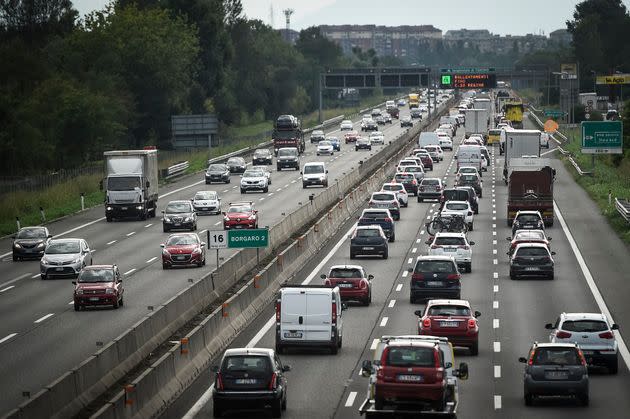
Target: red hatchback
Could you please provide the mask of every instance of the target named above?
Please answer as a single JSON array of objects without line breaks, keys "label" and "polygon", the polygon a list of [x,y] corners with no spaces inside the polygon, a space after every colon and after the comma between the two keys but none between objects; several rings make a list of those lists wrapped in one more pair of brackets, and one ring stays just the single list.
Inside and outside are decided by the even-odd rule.
[{"label": "red hatchback", "polygon": [[429,170],[433,171],[433,161],[431,157],[428,153],[424,152],[422,153],[416,153],[415,156],[420,158],[425,169],[425,170]]},{"label": "red hatchback", "polygon": [[358,301],[367,306],[371,304],[371,281],[374,275],[367,275],[363,267],[358,265],[337,265],[331,267],[328,275],[322,274],[321,277],[324,281],[324,285],[332,287],[338,286],[342,300],[347,300]]},{"label": "red hatchback", "polygon": [[75,311],[78,311],[87,306],[99,306],[110,305],[115,309],[124,304],[124,288],[122,282],[120,273],[117,265],[90,265],[83,268],[79,274],[77,281],[71,282],[75,285],[73,302]]},{"label": "red hatchback", "polygon": [[479,328],[477,318],[482,314],[478,311],[472,312],[469,302],[465,300],[429,300],[424,311],[418,310],[414,312],[419,317],[418,326],[418,333],[421,335],[427,335],[443,337],[447,337],[453,346],[469,348],[471,355],[478,355],[478,336]]},{"label": "red hatchback", "polygon": [[165,243],[161,244],[162,250],[162,265],[164,270],[176,266],[184,266],[195,265],[200,267],[206,264],[206,244],[200,240],[199,236],[195,233],[178,233],[170,235]]},{"label": "red hatchback", "polygon": [[525,243],[538,243],[545,244],[550,252],[551,250],[550,245],[551,237],[546,237],[544,230],[517,230],[513,237],[508,237],[507,240],[510,241],[510,246],[507,253],[510,257],[513,254],[518,244]]},{"label": "red hatchback", "polygon": [[245,228],[254,229],[258,228],[258,210],[254,209],[254,204],[251,202],[241,202],[237,203],[230,203],[227,212],[223,212],[224,217],[223,222],[224,230],[233,229],[241,229]]},{"label": "red hatchback", "polygon": [[359,137],[360,137],[357,131],[350,131],[344,135],[345,143],[347,144],[350,142],[356,142]]}]

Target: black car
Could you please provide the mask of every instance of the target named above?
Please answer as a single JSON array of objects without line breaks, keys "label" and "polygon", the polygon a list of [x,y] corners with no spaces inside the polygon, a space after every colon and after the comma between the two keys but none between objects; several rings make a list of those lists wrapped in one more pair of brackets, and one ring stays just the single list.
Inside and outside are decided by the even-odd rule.
[{"label": "black car", "polygon": [[357,151],[363,149],[367,150],[371,150],[371,141],[367,138],[359,137],[355,143],[355,151]]},{"label": "black car", "polygon": [[410,115],[412,119],[422,119],[422,112],[418,109],[413,109],[410,111]]},{"label": "black car", "polygon": [[388,209],[364,209],[358,221],[358,226],[379,225],[391,243],[395,241],[395,229],[393,217]]},{"label": "black car", "polygon": [[313,143],[319,143],[319,141],[321,141],[325,140],[325,136],[324,131],[320,130],[317,130],[313,131],[310,138],[310,142]]},{"label": "black car", "polygon": [[41,258],[52,236],[46,227],[23,227],[13,236],[12,251],[12,255],[13,261],[16,261],[29,258]]},{"label": "black car", "polygon": [[537,211],[518,211],[514,219],[511,224],[512,226],[512,235],[514,235],[517,230],[522,230],[524,229],[528,230],[532,229],[537,230],[545,230],[544,220],[542,218],[541,214]]},{"label": "black car", "polygon": [[246,164],[245,160],[241,157],[232,157],[228,159],[227,164],[230,173],[243,173],[246,169]]},{"label": "black car", "polygon": [[468,199],[464,200],[468,200],[475,214],[479,214],[479,204],[477,195],[474,188],[470,186],[456,186],[455,189],[468,191]]},{"label": "black car", "polygon": [[164,211],[162,211],[163,215],[163,231],[167,232],[174,229],[187,229],[193,231],[197,229],[197,216],[191,201],[178,200],[176,201],[172,201],[168,203]]},{"label": "black car", "polygon": [[546,244],[542,243],[520,243],[516,248],[510,259],[510,278],[513,280],[523,276],[534,277],[545,277],[552,280],[554,279],[554,261],[552,257],[556,252],[550,252]]},{"label": "black car", "polygon": [[378,126],[377,122],[373,120],[370,120],[366,122],[364,130],[367,131],[378,131]]},{"label": "black car", "polygon": [[405,116],[400,119],[401,128],[402,127],[411,127],[413,126],[413,122],[410,116]]},{"label": "black car", "polygon": [[451,256],[421,256],[417,258],[414,267],[407,270],[411,273],[410,286],[410,303],[436,298],[440,298],[459,299],[461,295],[461,276],[456,263]]},{"label": "black car", "polygon": [[226,164],[211,164],[206,171],[205,176],[205,183],[210,184],[214,182],[230,183],[230,170]]},{"label": "black car", "polygon": [[386,119],[381,115],[380,115],[375,118],[375,122],[379,125],[385,125],[386,123]]},{"label": "black car", "polygon": [[524,379],[524,403],[528,406],[532,405],[536,397],[543,396],[562,396],[575,397],[584,406],[589,405],[589,384],[587,364],[583,354],[578,345],[574,343],[534,343],[530,350],[527,358],[521,357],[518,361],[525,364]]},{"label": "black car", "polygon": [[461,175],[457,181],[456,186],[469,186],[473,187],[479,198],[482,198],[482,184],[480,178],[477,174],[470,174],[466,173]]},{"label": "black car", "polygon": [[226,411],[257,408],[261,409],[270,408],[272,417],[277,418],[281,417],[282,410],[286,410],[288,383],[284,373],[291,370],[289,365],[284,366],[274,350],[262,348],[236,348],[226,350],[220,365],[212,368],[215,373],[214,387],[212,392],[213,400],[213,417],[221,417]]},{"label": "black car", "polygon": [[273,155],[270,150],[266,149],[256,149],[253,155],[253,165],[272,165],[273,163]]},{"label": "black car", "polygon": [[371,255],[382,256],[383,259],[388,259],[388,239],[383,230],[379,225],[366,225],[364,226],[358,226],[350,238],[350,259],[354,259],[357,255]]}]

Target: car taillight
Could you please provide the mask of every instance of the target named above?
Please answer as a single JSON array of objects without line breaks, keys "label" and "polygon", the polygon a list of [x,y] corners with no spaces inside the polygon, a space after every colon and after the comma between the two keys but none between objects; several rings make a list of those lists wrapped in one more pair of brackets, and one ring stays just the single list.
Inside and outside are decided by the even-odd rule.
[{"label": "car taillight", "polygon": [[439,353],[436,349],[434,352],[434,358],[435,368],[439,368],[441,367],[440,362],[440,358]]},{"label": "car taillight", "polygon": [[277,301],[279,302],[276,302],[275,311],[276,309],[276,322],[280,322],[281,312],[281,302]]},{"label": "car taillight", "polygon": [[427,318],[422,321],[422,328],[425,329],[430,329],[431,327],[431,320],[428,318]]},{"label": "car taillight", "polygon": [[414,178],[411,183],[414,185],[418,184],[417,183],[417,182]]},{"label": "car taillight", "polygon": [[469,250],[470,248],[470,246],[468,245],[459,245],[458,248],[465,249],[465,250]]},{"label": "car taillight", "polygon": [[332,302],[332,324],[335,325],[337,320],[337,306],[336,302]]},{"label": "car taillight", "polygon": [[557,331],[556,334],[556,338],[565,339],[571,337],[572,334],[564,331]]},{"label": "car taillight", "polygon": [[433,244],[432,246],[431,244],[431,249],[434,249],[441,248],[441,246]]},{"label": "car taillight", "polygon": [[442,370],[438,370],[437,372],[436,370],[436,380],[438,381],[442,381],[443,379],[443,372]]},{"label": "car taillight", "polygon": [[450,274],[445,278],[448,280],[459,280],[461,279],[461,275],[457,274]]},{"label": "car taillight", "polygon": [[269,390],[272,390],[276,388],[277,384],[277,374],[274,372],[272,375],[269,386]]},{"label": "car taillight", "polygon": [[534,351],[532,351],[529,358],[528,363],[529,366],[533,365],[534,353]]},{"label": "car taillight", "polygon": [[377,370],[377,380],[383,380],[384,376],[384,369],[382,367]]},{"label": "car taillight", "polygon": [[468,329],[475,329],[477,325],[476,320],[472,319],[469,319],[468,322]]},{"label": "car taillight", "polygon": [[585,366],[587,365],[586,360],[583,353],[581,349],[578,349],[578,354],[580,358],[581,362],[582,365]]},{"label": "car taillight", "polygon": [[223,390],[224,386],[223,388],[222,374],[219,372],[216,373],[215,384],[215,388],[218,390]]},{"label": "car taillight", "polygon": [[394,221],[390,218],[385,218],[384,221],[390,223]]},{"label": "car taillight", "polygon": [[368,285],[367,281],[363,280],[361,280],[359,284],[359,288],[361,289],[365,289],[369,286]]},{"label": "car taillight", "polygon": [[332,284],[330,280],[328,279],[326,279],[324,283],[325,286],[332,286]]},{"label": "car taillight", "polygon": [[612,332],[610,331],[606,331],[608,332],[600,333],[599,336],[600,338],[607,339],[614,339],[614,336]]},{"label": "car taillight", "polygon": [[412,275],[412,279],[415,280],[424,280],[424,274],[420,273],[415,273]]}]

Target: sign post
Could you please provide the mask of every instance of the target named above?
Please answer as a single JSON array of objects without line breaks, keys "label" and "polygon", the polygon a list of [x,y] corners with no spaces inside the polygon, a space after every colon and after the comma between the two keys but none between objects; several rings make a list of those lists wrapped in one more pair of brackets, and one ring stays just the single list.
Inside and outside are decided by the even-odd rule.
[{"label": "sign post", "polygon": [[213,231],[207,230],[207,239],[208,245],[210,249],[216,249],[216,263],[217,269],[219,266],[219,249],[227,248],[227,231],[221,230]]},{"label": "sign post", "polygon": [[581,123],[582,133],[582,154],[619,154],[623,153],[623,125],[621,121],[584,121]]}]

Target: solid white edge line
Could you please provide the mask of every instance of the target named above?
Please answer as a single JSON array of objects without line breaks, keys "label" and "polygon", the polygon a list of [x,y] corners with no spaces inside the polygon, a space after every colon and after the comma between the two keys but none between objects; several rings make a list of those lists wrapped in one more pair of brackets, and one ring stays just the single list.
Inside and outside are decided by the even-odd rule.
[{"label": "solid white edge line", "polygon": [[[584,275],[586,281],[599,309],[608,319],[611,323],[615,322],[603,298],[587,265],[563,217],[554,199],[554,213],[557,214],[557,217],[568,240],[572,250]],[[618,350],[622,357],[627,367],[630,368],[630,353],[626,344],[621,334],[617,329],[614,332],[618,345]]]},{"label": "solid white edge line", "polygon": [[352,407],[354,403],[357,393],[356,391],[351,391],[353,392],[350,392],[347,399],[345,403],[345,407]]},{"label": "solid white edge line", "polygon": [[8,335],[1,339],[0,340],[0,344],[1,344],[9,340],[18,334],[16,333],[12,333]]}]

